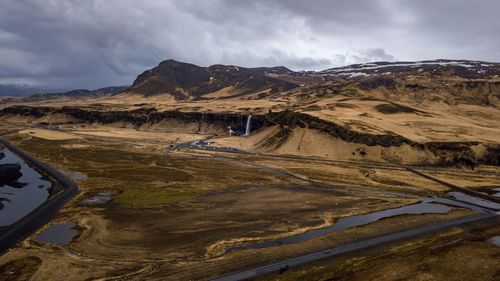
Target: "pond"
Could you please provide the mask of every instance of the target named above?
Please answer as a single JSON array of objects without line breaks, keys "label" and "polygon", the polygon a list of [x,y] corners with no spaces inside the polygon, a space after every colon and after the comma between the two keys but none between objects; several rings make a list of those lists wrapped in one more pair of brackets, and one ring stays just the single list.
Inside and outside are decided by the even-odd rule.
[{"label": "pond", "polygon": [[79,232],[75,229],[75,224],[70,222],[60,223],[50,225],[47,229],[38,235],[35,239],[38,242],[46,243],[50,243],[62,245],[68,244]]},{"label": "pond", "polygon": [[22,159],[14,153],[8,149],[0,149],[0,226],[9,226],[30,213],[42,204],[48,199],[52,183],[30,166]]}]

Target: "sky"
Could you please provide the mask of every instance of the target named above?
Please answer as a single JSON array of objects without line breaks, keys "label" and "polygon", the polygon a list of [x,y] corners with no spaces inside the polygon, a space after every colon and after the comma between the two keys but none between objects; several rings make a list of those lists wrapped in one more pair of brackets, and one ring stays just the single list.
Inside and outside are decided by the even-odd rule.
[{"label": "sky", "polygon": [[18,0],[0,0],[0,84],[14,83],[73,88],[96,88],[106,86],[131,84],[137,75],[168,58],[205,66],[213,64],[229,64],[249,67],[282,65],[294,70],[320,70],[349,64],[376,61],[410,61],[442,58],[479,60],[500,62],[500,1],[496,0],[256,0]]}]

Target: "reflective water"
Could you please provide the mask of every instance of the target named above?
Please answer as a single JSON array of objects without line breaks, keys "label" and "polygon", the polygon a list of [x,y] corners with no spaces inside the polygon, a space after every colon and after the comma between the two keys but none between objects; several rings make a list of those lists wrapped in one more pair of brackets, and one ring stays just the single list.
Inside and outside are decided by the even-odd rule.
[{"label": "reflective water", "polygon": [[7,164],[19,164],[21,167],[20,171],[22,175],[16,182],[3,185],[0,185],[0,226],[6,226],[11,225],[31,212],[47,200],[49,196],[49,191],[52,185],[50,181],[43,179],[43,176],[30,166],[23,160],[11,151],[5,148],[6,149],[0,149],[0,153],[4,155],[4,157],[0,159],[0,165]]},{"label": "reflective water", "polygon": [[[431,214],[446,213],[453,209],[447,205],[437,204],[433,202],[442,201],[431,198],[421,198],[422,202],[397,208],[384,210],[367,214],[347,217],[339,219],[334,225],[330,227],[312,230],[293,236],[272,240],[245,244],[229,248],[228,252],[243,248],[263,248],[285,244],[297,243],[308,240],[332,232],[339,231],[358,226],[364,225],[386,218],[403,215],[420,214]],[[445,199],[442,203],[449,203]]]},{"label": "reflective water", "polygon": [[496,189],[492,189],[495,191],[494,196],[499,197],[500,197],[500,188],[494,188]]},{"label": "reflective water", "polygon": [[500,236],[495,236],[491,238],[488,241],[499,247],[500,247]]},{"label": "reflective water", "polygon": [[72,241],[72,239],[79,233],[75,228],[75,224],[69,222],[67,223],[62,223],[54,224],[50,225],[47,229],[36,237],[35,240],[39,242],[48,243],[52,243],[62,245],[67,244]]},{"label": "reflective water", "polygon": [[112,197],[117,194],[116,193],[115,191],[103,191],[105,192],[100,192],[93,196],[89,197],[85,199],[80,202],[81,205],[102,205],[107,203],[112,200]]},{"label": "reflective water", "polygon": [[475,197],[459,192],[450,192],[446,194],[458,200],[469,203],[488,208],[493,209],[500,210],[500,204],[486,200],[481,198]]}]

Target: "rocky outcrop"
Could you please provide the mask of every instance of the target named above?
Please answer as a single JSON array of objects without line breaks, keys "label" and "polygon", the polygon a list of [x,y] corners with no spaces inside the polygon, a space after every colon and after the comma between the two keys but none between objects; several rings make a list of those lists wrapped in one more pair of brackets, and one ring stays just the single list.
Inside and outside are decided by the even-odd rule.
[{"label": "rocky outcrop", "polygon": [[500,166],[500,146],[498,145],[488,145],[486,148],[486,152],[482,155],[478,161],[478,163],[483,163],[481,164],[489,165]]},{"label": "rocky outcrop", "polygon": [[401,146],[404,142],[413,146],[418,146],[422,147],[421,145],[399,135],[393,134],[389,134],[377,135],[359,132],[350,129],[344,126],[331,122],[303,113],[288,111],[282,111],[284,112],[270,113],[268,117],[269,122],[279,125],[286,126],[293,128],[298,126],[303,128],[306,126],[311,129],[315,129],[324,132],[348,142],[361,143],[371,146],[376,145],[380,145],[384,147],[395,146]]},{"label": "rocky outcrop", "polygon": [[[378,145],[384,147],[399,146],[406,144],[419,150],[428,151],[433,154],[437,160],[435,164],[441,166],[462,166],[473,167],[479,164],[494,165],[500,165],[500,145],[496,144],[488,144],[484,153],[478,154],[474,151],[474,147],[480,145],[480,142],[435,142],[419,143],[396,134],[381,134],[377,135],[359,132],[350,129],[344,126],[331,122],[303,113],[288,111],[271,113],[267,116],[269,124],[276,124],[286,128],[305,127],[327,133],[334,137],[350,142],[364,144],[370,146]],[[283,142],[283,138],[279,139]]]},{"label": "rocky outcrop", "polygon": [[480,163],[485,164],[478,159],[472,148],[474,146],[479,145],[479,142],[429,142],[425,144],[425,148],[435,154],[438,158],[437,164],[441,166],[455,166],[459,165],[462,166],[473,167]]},{"label": "rocky outcrop", "polygon": [[[265,115],[252,115],[251,122],[252,129],[256,130],[271,125],[279,125],[282,130],[278,138],[274,142],[279,143],[285,141],[290,134],[289,130],[297,127],[313,129],[327,133],[333,137],[349,142],[363,144],[370,146],[397,147],[406,144],[416,149],[433,153],[437,160],[436,164],[444,166],[455,165],[473,166],[479,164],[500,165],[500,146],[496,144],[489,144],[486,148],[486,152],[480,155],[476,154],[473,148],[481,144],[480,142],[434,142],[422,143],[416,142],[395,133],[375,134],[366,133],[353,130],[346,126],[318,118],[305,113],[285,110],[281,112],[270,112]],[[53,108],[43,107],[13,106],[0,110],[0,116],[11,115],[39,118],[52,114],[63,114],[86,123],[98,123],[107,124],[121,122],[132,124],[137,127],[154,124],[167,120],[173,120],[187,124],[194,123],[199,130],[202,123],[206,125],[213,125],[223,130],[230,126],[233,130],[243,132],[247,121],[247,115],[227,113],[167,111],[158,111],[154,108],[144,108],[126,111],[101,111],[72,107]]]},{"label": "rocky outcrop", "polygon": [[[194,123],[198,124],[202,122],[205,124],[217,125],[225,129],[228,125],[234,130],[244,130],[247,120],[247,115],[224,113],[213,113],[170,111],[158,111],[153,108],[145,108],[136,110],[124,111],[100,111],[71,107],[53,108],[45,107],[14,106],[0,110],[0,115],[12,115],[39,118],[52,114],[63,114],[86,123],[98,123],[107,124],[120,122],[129,123],[137,127],[147,124],[154,124],[166,120],[175,120],[186,123]],[[261,116],[254,116],[251,120],[251,127],[255,130],[266,126],[266,119]]]},{"label": "rocky outcrop", "polygon": [[364,90],[372,90],[381,87],[385,87],[385,88],[394,90],[396,86],[396,82],[393,78],[381,77],[374,77],[376,78],[372,78],[364,80],[359,83],[360,88]]}]

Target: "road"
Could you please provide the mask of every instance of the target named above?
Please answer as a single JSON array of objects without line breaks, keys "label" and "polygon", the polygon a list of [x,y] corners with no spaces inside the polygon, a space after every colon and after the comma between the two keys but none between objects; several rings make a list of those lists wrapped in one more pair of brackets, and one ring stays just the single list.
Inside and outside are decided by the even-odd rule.
[{"label": "road", "polygon": [[410,167],[406,167],[407,170],[414,173],[415,174],[420,176],[431,180],[458,191],[469,195],[474,197],[478,197],[483,199],[497,203],[500,203],[500,198],[479,192],[466,188],[461,187],[457,185],[444,181],[440,179],[427,174]]},{"label": "road", "polygon": [[[423,226],[408,230],[366,240],[360,241],[313,253],[258,267],[238,272],[231,273],[215,279],[219,281],[228,280],[243,280],[256,277],[270,273],[285,270],[292,267],[335,256],[389,243],[411,238],[420,235],[439,231],[458,226],[464,225],[483,220],[494,218],[499,216],[499,210],[489,209],[479,205],[481,213],[472,216],[455,219],[435,224]],[[475,192],[470,192],[463,188],[458,188],[438,179],[429,176],[412,168],[394,164],[369,163],[368,165],[405,169],[418,175],[436,181],[449,187],[466,193],[472,196],[477,195]],[[220,152],[238,153],[251,154],[238,150],[230,150],[226,151],[222,148],[214,149],[208,145],[188,144],[179,146],[179,148],[184,148],[204,150],[214,150]],[[260,165],[252,164],[252,165],[281,174],[285,176],[289,176],[312,183],[321,184],[311,180],[301,178],[281,170]],[[284,155],[275,155],[259,154],[263,156],[281,158],[314,159],[300,156],[299,157]],[[339,164],[349,164],[349,161],[342,161],[318,159],[313,158],[317,161],[332,162]],[[487,201],[491,196],[479,196]],[[450,200],[461,202],[461,201],[449,197]],[[468,204],[475,205],[474,203],[468,202],[463,202]],[[240,158],[238,161],[242,162]]]},{"label": "road", "polygon": [[[402,240],[425,234],[431,233],[484,220],[495,218],[500,216],[500,212],[497,210],[490,209],[479,206],[482,212],[478,214],[451,220],[435,224],[427,225],[404,231],[390,234],[348,244],[297,257],[274,263],[238,272],[232,273],[213,279],[218,281],[233,280],[243,280],[260,276],[266,274],[286,270],[289,268],[305,264],[319,260],[368,248]],[[436,181],[449,187],[466,193],[472,196],[478,195],[474,192],[468,192],[468,190],[447,183],[411,168],[398,165],[392,165],[388,164],[394,168],[406,169],[420,176]],[[270,169],[286,176],[291,176],[298,179],[305,180],[294,175],[280,170],[264,166],[255,165],[261,168]],[[210,150],[204,145],[187,145],[182,148],[187,148],[205,150]],[[216,151],[235,153],[242,153],[237,150],[227,151],[221,150]],[[490,196],[484,196],[481,194],[480,198],[492,200]],[[281,155],[277,158],[296,158]],[[470,201],[465,203],[474,205]],[[450,198],[450,200],[459,201],[451,198]],[[270,155],[261,155],[264,156],[272,156]],[[306,157],[298,157],[302,159]]]},{"label": "road", "polygon": [[[242,271],[231,273],[215,279],[219,281],[228,280],[242,280],[259,276],[270,273],[288,269],[288,268],[343,254],[354,252],[364,249],[410,238],[420,235],[431,233],[484,220],[492,219],[499,216],[500,212],[485,212],[474,215],[430,225],[423,226],[404,231],[355,242],[289,259],[274,263]],[[0,143],[3,144],[27,161],[29,164],[48,175],[59,183],[64,187],[64,191],[56,195],[45,204],[18,222],[6,232],[0,234],[0,253],[13,246],[27,237],[50,220],[64,204],[78,193],[78,187],[74,183],[59,172],[46,164],[41,162],[21,151],[17,148],[9,143],[0,139]],[[193,149],[213,150],[189,144],[184,146]],[[222,152],[243,153],[236,150],[214,149],[218,152]],[[396,168],[401,168],[401,166],[393,166]],[[294,176],[289,173],[288,176]]]},{"label": "road", "polygon": [[48,176],[58,183],[63,187],[63,191],[60,192],[53,196],[46,202],[29,214],[18,221],[13,225],[5,229],[0,229],[0,254],[13,247],[50,221],[57,213],[60,208],[71,199],[78,194],[78,186],[71,180],[55,169],[27,154],[23,151],[6,141],[0,138],[0,143],[15,153],[24,160],[31,166],[40,172]]},{"label": "road", "polygon": [[262,275],[285,270],[289,268],[331,257],[373,247],[414,237],[420,235],[439,231],[458,226],[462,226],[471,223],[494,218],[499,217],[500,213],[489,212],[456,219],[435,224],[428,225],[408,230],[365,240],[339,246],[334,248],[328,249],[270,264],[238,272],[228,274],[212,280],[217,281],[226,281],[243,280],[257,277]]}]

